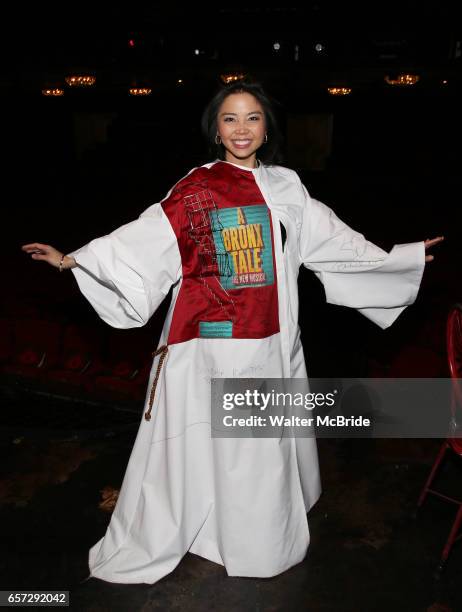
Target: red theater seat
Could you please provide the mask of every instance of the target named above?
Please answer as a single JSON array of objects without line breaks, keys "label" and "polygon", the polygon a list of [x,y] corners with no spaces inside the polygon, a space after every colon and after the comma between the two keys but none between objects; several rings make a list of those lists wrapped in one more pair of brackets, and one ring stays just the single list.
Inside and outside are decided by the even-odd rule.
[{"label": "red theater seat", "polygon": [[40,377],[44,371],[49,369],[56,365],[59,354],[61,327],[59,323],[38,319],[18,319],[12,321],[13,339],[13,348],[9,362],[1,369],[8,374],[33,379]]},{"label": "red theater seat", "polygon": [[0,321],[0,364],[3,364],[7,362],[11,359],[13,352],[13,323],[11,319],[6,318],[2,318]]},{"label": "red theater seat", "polygon": [[448,451],[452,452],[462,460],[462,438],[457,436],[462,436],[462,390],[461,386],[462,372],[462,304],[457,304],[452,307],[447,318],[446,335],[447,355],[450,374],[453,382],[451,410],[451,420],[448,424],[448,438],[443,442],[426,482],[421,492],[418,502],[417,507],[421,507],[429,493],[455,505],[457,509],[456,515],[447,540],[442,552],[437,571],[437,575],[442,571],[455,541],[462,537],[459,531],[462,524],[462,500],[451,497],[431,487],[439,468]]},{"label": "red theater seat", "polygon": [[147,383],[152,362],[152,351],[156,348],[149,346],[149,339],[145,333],[140,333],[140,330],[124,330],[124,332],[113,333],[108,337],[107,354],[105,362],[105,372],[95,377],[93,391],[97,397],[125,401],[142,401],[145,396]]},{"label": "red theater seat", "polygon": [[402,348],[402,350],[395,356],[390,365],[388,376],[394,378],[434,378],[445,377],[447,370],[447,365],[443,357],[431,349],[423,346],[410,345]]},{"label": "red theater seat", "polygon": [[50,389],[66,388],[74,393],[76,389],[87,392],[91,392],[94,377],[105,369],[101,358],[103,343],[103,336],[92,328],[75,324],[67,324],[63,330],[59,358],[55,367],[51,368],[42,374]]}]

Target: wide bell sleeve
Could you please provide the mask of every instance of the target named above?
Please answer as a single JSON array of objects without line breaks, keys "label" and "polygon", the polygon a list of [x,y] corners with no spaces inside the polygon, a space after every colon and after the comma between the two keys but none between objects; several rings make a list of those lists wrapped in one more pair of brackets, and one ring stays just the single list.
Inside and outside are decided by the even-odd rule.
[{"label": "wide bell sleeve", "polygon": [[355,308],[365,316],[383,328],[390,326],[404,309],[415,301],[420,285],[425,264],[425,251],[424,242],[419,242],[395,245],[389,253],[368,241],[363,235],[355,231],[338,218],[330,208],[321,202],[310,197],[305,187],[301,185],[303,196],[302,216],[299,235],[299,251],[301,263],[316,274],[323,284],[328,303]]},{"label": "wide bell sleeve", "polygon": [[120,227],[109,234],[95,239],[67,255],[74,257],[77,264],[72,270],[80,290],[101,318],[110,325],[117,328],[131,328],[144,326],[168,293],[171,286],[181,278],[181,259],[175,233],[160,203],[150,206],[135,220]]}]

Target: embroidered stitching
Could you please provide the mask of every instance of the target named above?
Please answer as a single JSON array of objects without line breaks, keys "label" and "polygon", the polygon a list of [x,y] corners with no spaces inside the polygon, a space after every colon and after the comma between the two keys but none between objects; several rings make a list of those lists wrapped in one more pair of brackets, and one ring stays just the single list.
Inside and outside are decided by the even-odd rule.
[{"label": "embroidered stitching", "polygon": [[[198,252],[201,264],[199,276],[200,280],[207,291],[209,299],[213,299],[220,307],[227,318],[235,322],[236,312],[235,304],[227,291],[223,287],[220,282],[219,276],[232,276],[232,271],[228,254],[223,245],[221,234],[223,227],[219,217],[219,210],[209,189],[204,189],[183,198],[190,225],[189,236],[198,246]],[[224,303],[220,296],[206,279],[214,276],[228,299],[228,304]],[[213,237],[214,232],[218,233],[223,249],[217,252]],[[208,211],[214,211],[214,220]]]}]

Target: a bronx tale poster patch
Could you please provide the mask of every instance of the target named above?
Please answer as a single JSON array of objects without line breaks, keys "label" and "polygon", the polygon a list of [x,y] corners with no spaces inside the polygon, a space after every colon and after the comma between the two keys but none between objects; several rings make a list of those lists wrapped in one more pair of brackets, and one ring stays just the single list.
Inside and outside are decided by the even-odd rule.
[{"label": "a bronx tale poster patch", "polygon": [[269,210],[266,205],[247,205],[210,211],[213,234],[216,252],[225,255],[219,258],[220,283],[225,290],[273,285],[274,279],[273,260]]}]

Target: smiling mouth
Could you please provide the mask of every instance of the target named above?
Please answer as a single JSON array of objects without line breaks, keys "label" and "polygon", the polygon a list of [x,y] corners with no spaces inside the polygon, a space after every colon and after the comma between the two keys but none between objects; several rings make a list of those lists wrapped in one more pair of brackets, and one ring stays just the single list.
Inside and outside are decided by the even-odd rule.
[{"label": "smiling mouth", "polygon": [[232,140],[234,146],[238,148],[246,148],[251,145],[252,141],[251,139],[241,139],[237,140]]}]

